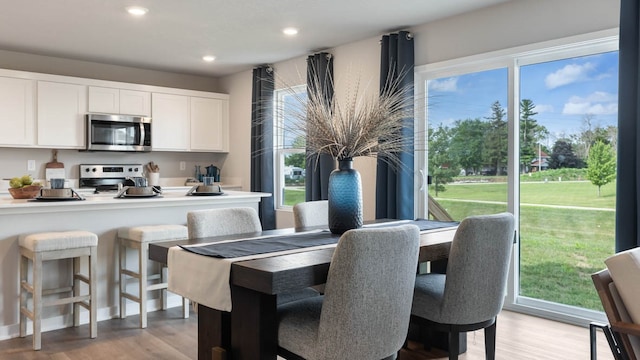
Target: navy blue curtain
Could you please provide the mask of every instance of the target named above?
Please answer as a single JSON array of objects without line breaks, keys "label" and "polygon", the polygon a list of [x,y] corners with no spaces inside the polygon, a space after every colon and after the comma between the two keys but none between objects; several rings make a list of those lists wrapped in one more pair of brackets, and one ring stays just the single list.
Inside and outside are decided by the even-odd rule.
[{"label": "navy blue curtain", "polygon": [[616,218],[616,252],[623,251],[640,245],[639,227],[640,223],[640,212],[638,208],[640,201],[640,144],[638,140],[640,136],[640,94],[639,90],[640,86],[640,6],[637,0],[621,0],[619,47],[618,136]]},{"label": "navy blue curtain", "polygon": [[[307,157],[305,168],[305,179],[306,201],[324,200],[328,200],[328,189],[329,175],[335,168],[335,161],[329,154],[322,154],[319,156]],[[307,59],[307,94],[317,91],[322,93],[328,104],[332,101],[334,92],[333,81],[333,58],[331,54],[323,52],[309,56]]]},{"label": "navy blue curtain", "polygon": [[[376,218],[414,219],[414,148],[411,144],[400,155],[402,167],[398,168],[391,167],[380,158],[377,161],[376,188]],[[396,79],[400,79],[400,89],[412,89],[405,94],[413,99],[414,77],[414,42],[410,32],[402,31],[396,34],[384,35],[381,42],[380,87],[381,91]],[[413,117],[405,119],[405,129],[403,134],[404,138],[413,138]]]},{"label": "navy blue curtain", "polygon": [[[274,81],[273,69],[267,65],[253,69],[252,107],[251,126],[251,191],[258,192],[274,193],[273,145],[273,115]],[[263,230],[269,230],[276,228],[274,201],[273,196],[262,198],[259,207],[259,213]]]}]

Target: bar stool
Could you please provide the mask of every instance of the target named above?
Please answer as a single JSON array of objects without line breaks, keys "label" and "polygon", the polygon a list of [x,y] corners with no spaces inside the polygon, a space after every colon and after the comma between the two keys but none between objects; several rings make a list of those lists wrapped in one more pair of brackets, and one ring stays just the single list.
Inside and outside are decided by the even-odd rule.
[{"label": "bar stool", "polygon": [[[183,239],[188,237],[187,227],[182,225],[151,225],[149,226],[125,227],[118,229],[119,251],[119,278],[120,318],[126,318],[126,298],[139,304],[140,312],[140,328],[147,328],[147,295],[148,291],[161,290],[161,306],[164,311],[167,306],[166,292],[167,288],[167,265],[162,263],[160,273],[154,274],[148,274],[148,257],[149,243]],[[126,260],[128,249],[136,250],[138,257],[138,267],[136,271],[127,269]],[[130,277],[138,280],[138,296],[127,292],[127,281]],[[189,300],[182,297],[182,309],[184,318],[189,318]],[[160,281],[149,286],[148,281]]]},{"label": "bar stool", "polygon": [[[86,231],[67,231],[63,232],[51,232],[23,235],[19,236],[19,242],[21,258],[20,265],[20,337],[26,337],[26,317],[33,321],[33,350],[41,350],[41,320],[43,307],[57,305],[72,304],[73,320],[74,327],[79,325],[79,306],[86,308],[89,312],[90,338],[97,338],[97,309],[96,305],[97,267],[97,249],[98,239],[97,235]],[[43,261],[73,259],[72,274],[72,285],[67,287],[51,289],[43,289]],[[57,294],[71,292],[73,296],[59,299],[45,301],[42,297],[51,294]],[[88,256],[89,261],[88,276],[81,274],[80,261],[83,256]],[[80,282],[87,283],[90,292],[86,295],[80,295]],[[29,292],[32,296],[33,310],[28,310],[27,299]],[[29,259],[32,263],[32,283],[28,282]]]}]

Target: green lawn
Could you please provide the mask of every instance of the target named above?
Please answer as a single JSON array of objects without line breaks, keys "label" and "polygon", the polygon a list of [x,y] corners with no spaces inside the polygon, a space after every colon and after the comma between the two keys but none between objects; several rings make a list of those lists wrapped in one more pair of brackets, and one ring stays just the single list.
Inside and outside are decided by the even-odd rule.
[{"label": "green lawn", "polygon": [[[601,305],[590,278],[590,274],[605,267],[603,260],[614,253],[614,236],[615,210],[615,183],[603,186],[601,197],[597,197],[597,188],[589,182],[581,181],[522,182],[520,194],[521,202],[520,215],[520,295],[602,311]],[[437,199],[456,220],[468,216],[506,211],[507,183],[484,182],[469,184],[446,184],[447,190],[439,193]],[[285,194],[286,204],[291,205],[304,200],[304,189],[286,189]],[[548,205],[564,206],[558,209]]]},{"label": "green lawn", "polygon": [[[526,296],[598,310],[602,310],[600,303],[590,278],[590,274],[604,268],[604,259],[614,253],[614,237],[615,211],[596,210],[592,208],[615,209],[615,184],[608,184],[602,188],[602,196],[598,199],[596,187],[587,182],[549,182],[547,183],[521,183],[520,234],[520,294]],[[447,185],[447,191],[439,193],[438,200],[454,218],[461,219],[470,215],[500,212],[506,210],[506,183],[482,183],[480,184]],[[587,209],[558,208],[535,206],[528,204],[557,205],[582,207]],[[453,201],[449,199],[501,202],[505,204]]]}]

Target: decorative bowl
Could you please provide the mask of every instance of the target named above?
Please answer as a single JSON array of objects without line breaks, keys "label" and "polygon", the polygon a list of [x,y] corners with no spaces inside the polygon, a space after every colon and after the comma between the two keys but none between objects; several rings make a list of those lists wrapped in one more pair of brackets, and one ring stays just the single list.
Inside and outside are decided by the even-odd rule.
[{"label": "decorative bowl", "polygon": [[28,185],[30,186],[25,186],[21,188],[8,188],[9,192],[14,199],[31,199],[36,197],[40,192],[42,186],[36,185]]}]

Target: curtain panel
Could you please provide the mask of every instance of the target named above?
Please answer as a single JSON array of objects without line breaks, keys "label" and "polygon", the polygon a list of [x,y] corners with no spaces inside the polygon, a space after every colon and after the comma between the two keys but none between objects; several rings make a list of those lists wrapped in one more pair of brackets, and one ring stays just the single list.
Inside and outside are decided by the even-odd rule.
[{"label": "curtain panel", "polygon": [[[273,128],[274,124],[273,113],[274,87],[274,78],[273,69],[269,66],[264,66],[253,69],[251,132],[251,192],[257,192],[274,193],[273,138]],[[263,230],[275,229],[276,225],[274,202],[274,196],[262,198],[258,208]]]},{"label": "curtain panel", "polygon": [[[377,159],[376,188],[376,218],[414,219],[414,145],[406,147],[400,155],[402,166],[398,168],[391,167],[382,159]],[[399,87],[412,89],[406,92],[406,96],[413,98],[414,79],[414,42],[410,32],[402,31],[401,32],[382,36],[381,44],[380,87],[381,91],[396,79],[400,79]],[[414,118],[405,118],[404,138],[414,138],[413,129]]]},{"label": "curtain panel", "polygon": [[640,144],[638,140],[640,136],[640,99],[639,95],[640,81],[640,6],[637,0],[621,0],[619,47],[618,131],[616,218],[616,252],[623,251],[640,245],[639,227],[640,223],[640,212],[638,208],[640,201]]},{"label": "curtain panel", "polygon": [[[328,189],[329,175],[336,168],[334,159],[329,154],[319,154],[321,155],[311,157],[307,156],[305,166],[305,185],[306,201],[328,200]],[[310,55],[307,59],[307,94],[317,91],[321,92],[327,103],[332,101],[334,94],[333,71],[333,58],[331,54],[323,52],[318,54]]]}]

